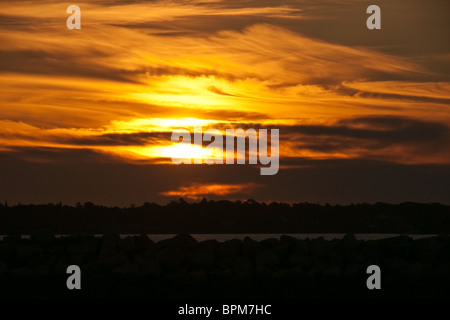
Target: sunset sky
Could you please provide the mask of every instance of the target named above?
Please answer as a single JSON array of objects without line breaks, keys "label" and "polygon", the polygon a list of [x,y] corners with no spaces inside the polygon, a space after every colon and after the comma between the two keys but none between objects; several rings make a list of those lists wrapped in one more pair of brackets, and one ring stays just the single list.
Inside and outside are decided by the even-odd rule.
[{"label": "sunset sky", "polygon": [[[1,1],[0,9],[0,201],[8,200],[9,204],[61,202],[69,204],[88,201],[109,205],[139,205],[146,201],[163,203],[182,197],[193,200],[212,199],[336,203],[413,201],[450,203],[450,1],[444,0],[367,1],[296,0],[88,1],[67,2],[44,0],[40,1]],[[171,156],[185,152],[171,141],[171,133],[180,127],[192,131],[194,123],[201,123],[205,129],[275,128],[280,130],[280,170],[275,176],[261,176],[258,165],[172,165]],[[81,7],[81,30],[70,30],[66,27],[67,7],[72,4]],[[381,7],[381,30],[368,30],[366,8],[373,3]],[[194,157],[202,152],[194,149],[187,149]]]}]

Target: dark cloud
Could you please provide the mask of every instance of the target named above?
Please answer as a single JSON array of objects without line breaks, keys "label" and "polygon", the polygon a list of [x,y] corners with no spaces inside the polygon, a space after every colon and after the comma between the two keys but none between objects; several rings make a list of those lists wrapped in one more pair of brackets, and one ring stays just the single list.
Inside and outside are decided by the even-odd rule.
[{"label": "dark cloud", "polygon": [[81,146],[142,146],[154,143],[160,142],[161,140],[170,141],[171,132],[135,132],[133,133],[111,133],[91,136],[79,137],[58,137],[52,140],[59,143]]},{"label": "dark cloud", "polygon": [[298,133],[311,136],[332,136],[347,137],[357,139],[379,140],[388,143],[415,142],[425,140],[429,141],[438,139],[447,138],[450,132],[450,127],[442,123],[405,117],[389,116],[380,116],[376,116],[356,117],[348,119],[342,119],[338,121],[333,125],[309,125],[287,126],[281,128],[286,133]]},{"label": "dark cloud", "polygon": [[45,163],[53,164],[60,163],[64,163],[71,165],[74,163],[107,162],[111,162],[115,160],[112,157],[104,155],[87,148],[75,148],[71,149],[67,148],[47,147],[18,147],[11,147],[6,151],[0,152],[0,161],[9,167],[14,167],[14,163],[18,161],[25,163]]},{"label": "dark cloud", "polygon": [[[286,142],[295,143],[296,148],[328,153],[360,149],[361,157],[367,156],[371,153],[391,147],[400,147],[407,148],[408,155],[413,156],[423,153],[430,155],[434,154],[441,157],[443,161],[450,151],[450,127],[445,123],[408,117],[384,115],[372,115],[340,119],[334,123],[325,125],[262,125],[256,122],[250,123],[229,123],[215,124],[211,126],[223,131],[232,128],[240,128],[244,130],[253,128],[257,130],[262,129],[279,129],[280,135],[280,145]],[[395,154],[390,152],[391,156]]]},{"label": "dark cloud", "polygon": [[[140,29],[144,30],[149,29],[153,30],[155,29],[168,30],[169,32],[163,34],[166,36],[175,36],[177,33],[171,34],[171,30],[175,29],[179,32],[183,32],[191,36],[198,37],[210,36],[212,34],[225,30],[240,31],[251,25],[265,23],[278,25],[283,23],[280,18],[266,16],[250,15],[240,14],[242,15],[212,15],[190,15],[186,17],[169,18],[162,26],[160,22],[151,22],[131,23],[125,22],[120,24],[116,23],[110,25],[115,26],[133,29]],[[217,12],[220,12],[221,8],[217,8]],[[170,23],[170,27],[166,25]]]},{"label": "dark cloud", "polygon": [[[420,96],[414,96],[403,94],[396,94],[380,93],[368,92],[358,91],[357,93],[359,97],[364,98],[373,98],[391,100],[397,99],[406,100],[410,100],[416,102],[428,102],[433,103],[450,104],[450,99]],[[408,79],[403,79],[406,80]]]},{"label": "dark cloud", "polygon": [[88,58],[93,60],[110,56],[110,54],[95,49],[91,49],[83,54],[71,53],[63,50],[54,51],[50,49],[48,50],[26,50],[0,51],[0,69],[3,72],[9,72],[29,74],[34,74],[70,76],[112,80],[130,83],[140,83],[135,80],[136,76],[144,74],[146,70],[128,70],[105,66],[92,63],[87,63],[84,59]]},{"label": "dark cloud", "polygon": [[230,96],[236,96],[238,95],[234,95],[223,91],[214,86],[210,86],[209,88],[208,86],[208,91],[221,95]]},{"label": "dark cloud", "polygon": [[357,117],[339,120],[332,125],[306,125],[280,126],[280,131],[287,135],[294,133],[311,136],[346,137],[357,139],[362,139],[377,140],[394,143],[399,142],[414,142],[426,140],[431,140],[447,138],[450,131],[450,127],[443,123],[423,120],[406,117],[392,116],[376,116]]},{"label": "dark cloud", "polygon": [[144,74],[151,76],[175,76],[179,75],[192,78],[201,77],[207,77],[214,76],[215,78],[228,80],[231,81],[235,81],[244,78],[260,78],[258,75],[249,73],[244,76],[236,75],[230,72],[221,72],[215,69],[201,68],[194,70],[188,68],[176,67],[168,65],[162,65],[158,66],[146,66],[140,71]]},{"label": "dark cloud", "polygon": [[244,76],[236,75],[230,72],[223,72],[213,69],[205,68],[201,68],[194,70],[188,68],[171,66],[169,65],[141,66],[135,69],[122,69],[112,65],[98,64],[94,62],[101,58],[111,58],[113,54],[94,49],[91,49],[81,54],[71,53],[64,50],[54,51],[50,49],[48,50],[28,50],[0,51],[0,69],[3,72],[13,72],[15,73],[69,76],[103,79],[137,84],[142,83],[137,77],[146,75],[149,76],[177,76],[179,75],[193,78],[200,77],[208,77],[212,76],[216,78],[231,81],[250,78],[259,79],[259,75],[249,73]]},{"label": "dark cloud", "polygon": [[[351,150],[358,150],[359,157],[373,157],[390,158],[396,156],[400,159],[411,158],[424,159],[428,156],[432,156],[442,162],[448,159],[450,143],[450,127],[442,123],[404,117],[384,116],[370,116],[339,120],[335,125],[307,125],[286,127],[280,128],[280,132],[287,140],[290,134],[297,135],[297,148],[327,153],[338,152],[347,152]],[[393,147],[402,149],[394,151],[388,149]]]}]

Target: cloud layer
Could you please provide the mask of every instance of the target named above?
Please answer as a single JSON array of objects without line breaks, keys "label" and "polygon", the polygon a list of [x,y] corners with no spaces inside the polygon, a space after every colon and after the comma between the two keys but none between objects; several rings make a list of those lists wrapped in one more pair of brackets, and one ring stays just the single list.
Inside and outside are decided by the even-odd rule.
[{"label": "cloud layer", "polygon": [[[352,161],[370,162],[376,171],[381,163],[403,166],[446,166],[450,164],[450,47],[446,33],[450,24],[445,12],[449,9],[448,1],[380,1],[383,29],[373,32],[365,28],[365,1],[351,0],[341,2],[304,0],[294,1],[114,1],[78,2],[82,12],[82,30],[66,29],[66,5],[57,1],[47,0],[38,2],[14,1],[3,3],[0,12],[0,150],[5,166],[14,166],[14,159],[30,163],[111,163],[160,167],[169,163],[170,133],[177,128],[193,129],[192,124],[199,121],[207,128],[280,128],[280,168],[296,175],[306,168],[320,168],[333,161],[343,166]],[[239,197],[258,195],[265,199],[271,199],[269,188],[293,189],[292,181],[286,185],[278,179],[255,182],[251,174],[245,176],[247,180],[223,181],[227,173],[220,169],[214,177],[204,178],[209,170],[202,167],[197,178],[162,185],[151,192],[157,196],[206,194]],[[0,191],[12,197],[7,185],[10,181],[4,179]],[[246,188],[256,182],[262,188]],[[272,200],[281,199],[274,191]],[[330,193],[316,197],[330,198]],[[411,183],[422,183],[412,178]],[[124,181],[131,178],[123,174]]]}]

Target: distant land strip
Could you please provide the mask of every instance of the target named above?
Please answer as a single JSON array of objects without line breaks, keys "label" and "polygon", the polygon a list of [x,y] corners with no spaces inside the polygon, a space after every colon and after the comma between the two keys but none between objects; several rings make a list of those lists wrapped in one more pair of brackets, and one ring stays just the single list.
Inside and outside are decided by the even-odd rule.
[{"label": "distant land strip", "polygon": [[111,233],[134,234],[167,234],[188,233],[192,234],[275,233],[386,233],[409,234],[450,234],[450,206],[436,203],[420,203],[406,202],[398,204],[377,203],[373,204],[364,203],[348,205],[324,205],[308,203],[260,203],[253,200],[241,201],[214,201],[205,199],[196,203],[188,203],[181,199],[164,205],[153,203],[146,203],[141,206],[132,205],[126,208],[97,205],[90,202],[70,206],[61,204],[21,205],[10,206],[6,203],[0,205],[0,234],[34,234],[38,233],[57,234],[102,234]]}]

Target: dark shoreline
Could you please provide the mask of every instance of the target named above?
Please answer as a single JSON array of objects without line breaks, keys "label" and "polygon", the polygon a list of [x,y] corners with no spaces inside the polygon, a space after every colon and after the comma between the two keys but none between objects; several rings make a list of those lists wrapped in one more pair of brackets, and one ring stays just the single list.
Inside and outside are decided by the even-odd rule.
[{"label": "dark shoreline", "polygon": [[[325,299],[409,299],[450,299],[450,238],[444,235],[416,240],[403,236],[379,240],[356,240],[352,234],[348,234],[342,239],[327,240],[321,239],[309,239],[301,240],[286,236],[276,239],[272,238],[257,242],[250,238],[229,240],[221,243],[215,240],[197,241],[188,235],[178,235],[170,239],[154,242],[144,235],[121,239],[117,234],[108,234],[100,238],[89,236],[76,236],[57,238],[51,235],[35,234],[28,240],[11,235],[0,241],[0,299]],[[66,286],[66,268],[73,264],[80,266],[82,273],[82,290],[68,290]],[[381,268],[381,290],[370,290],[366,288],[367,267],[374,264]]]},{"label": "dark shoreline", "polygon": [[307,233],[351,233],[356,234],[367,233],[408,234],[450,234],[450,206],[434,203],[427,204],[406,202],[399,204],[378,203],[374,204],[354,204],[345,206],[304,203],[291,204],[283,203],[259,203],[252,200],[244,201],[209,201],[205,199],[197,203],[188,203],[181,199],[163,206],[155,203],[147,203],[141,206],[131,206],[127,208],[108,207],[87,203],[70,206],[60,204],[32,205],[21,205],[11,206],[0,204],[0,234],[30,234],[39,233],[62,234],[104,234],[109,233],[132,234],[231,234],[244,233],[253,234],[274,233],[278,234]]}]

